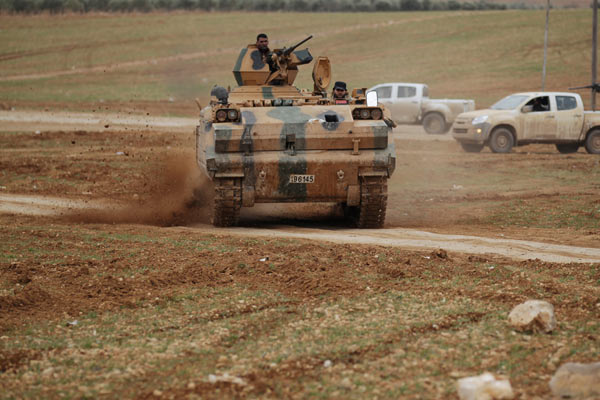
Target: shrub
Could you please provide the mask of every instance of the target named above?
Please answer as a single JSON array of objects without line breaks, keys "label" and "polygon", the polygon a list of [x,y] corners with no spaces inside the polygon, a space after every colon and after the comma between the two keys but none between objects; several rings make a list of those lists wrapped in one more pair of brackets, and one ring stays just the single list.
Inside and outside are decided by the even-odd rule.
[{"label": "shrub", "polygon": [[461,5],[458,1],[454,0],[449,0],[447,4],[448,9],[451,10],[460,10],[461,6]]},{"label": "shrub", "polygon": [[13,8],[15,12],[22,13],[28,13],[40,11],[41,7],[41,3],[35,0],[13,0]]},{"label": "shrub", "polygon": [[14,11],[13,4],[12,0],[0,0],[0,11],[6,11],[10,12]]},{"label": "shrub", "polygon": [[108,4],[107,6],[110,11],[118,11],[122,12],[131,10],[131,4],[129,0],[109,0]]},{"label": "shrub", "polygon": [[153,8],[153,6],[150,0],[132,0],[131,3],[131,8],[134,10],[145,12],[151,11]]},{"label": "shrub", "polygon": [[41,4],[41,9],[44,10],[48,11],[53,14],[62,12],[64,9],[63,0],[43,0]]},{"label": "shrub", "polygon": [[380,0],[375,3],[375,10],[378,11],[388,11],[392,10],[392,6],[390,2],[384,0]]},{"label": "shrub", "polygon": [[64,5],[64,9],[69,11],[76,12],[84,12],[85,10],[84,4],[83,4],[78,0],[65,0]]},{"label": "shrub", "polygon": [[401,0],[400,5],[401,10],[406,11],[413,11],[420,10],[421,8],[421,3],[417,0]]}]

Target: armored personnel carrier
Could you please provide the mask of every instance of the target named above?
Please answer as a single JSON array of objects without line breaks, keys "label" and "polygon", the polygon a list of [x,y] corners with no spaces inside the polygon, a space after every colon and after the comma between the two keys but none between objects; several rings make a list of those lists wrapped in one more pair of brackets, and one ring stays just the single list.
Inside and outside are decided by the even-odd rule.
[{"label": "armored personnel carrier", "polygon": [[330,61],[325,57],[315,59],[313,70],[314,90],[300,90],[293,85],[299,66],[311,63],[313,59],[308,49],[295,50],[309,38],[289,48],[275,49],[264,58],[254,43],[242,49],[232,71],[239,86],[231,90],[216,86],[211,92],[211,105],[202,109],[200,123],[196,130],[197,163],[214,183],[214,201],[211,220],[215,226],[233,226],[238,224],[241,207],[252,207],[255,203],[312,202],[338,203],[342,206],[345,214],[358,228],[378,228],[384,225],[387,199],[387,180],[394,171],[396,158],[393,141],[389,134],[393,123],[382,106],[377,104],[376,93],[370,93],[368,100],[364,89],[355,89],[348,104],[338,104],[327,98],[326,91],[331,79]]}]

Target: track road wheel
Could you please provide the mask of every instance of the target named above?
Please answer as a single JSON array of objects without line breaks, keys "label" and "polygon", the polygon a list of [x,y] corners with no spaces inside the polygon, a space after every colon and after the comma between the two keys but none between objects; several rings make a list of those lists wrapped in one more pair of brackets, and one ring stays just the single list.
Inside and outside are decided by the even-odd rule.
[{"label": "track road wheel", "polygon": [[577,143],[563,143],[559,144],[555,144],[558,151],[562,154],[567,154],[577,152],[579,148],[579,144]]},{"label": "track road wheel", "polygon": [[234,226],[238,224],[241,205],[242,203],[242,195],[241,178],[218,178],[214,180],[215,190],[212,221],[214,226],[223,227]]},{"label": "track road wheel", "polygon": [[492,133],[489,142],[489,146],[493,153],[508,153],[511,151],[514,144],[514,139],[511,132],[505,128],[496,128]]},{"label": "track road wheel", "polygon": [[387,177],[377,177],[361,177],[361,201],[359,207],[350,207],[347,213],[352,219],[357,228],[380,228],[384,226],[387,202]]},{"label": "track road wheel", "polygon": [[423,120],[423,126],[425,130],[428,134],[444,134],[447,130],[447,126],[446,122],[444,118],[441,114],[435,112],[431,112],[433,113],[426,114]]},{"label": "track road wheel", "polygon": [[588,134],[585,144],[586,151],[591,154],[600,154],[600,130],[594,130]]},{"label": "track road wheel", "polygon": [[461,142],[460,144],[464,151],[465,150],[466,152],[475,153],[479,152],[483,149],[484,145],[485,144],[469,143],[463,143]]}]

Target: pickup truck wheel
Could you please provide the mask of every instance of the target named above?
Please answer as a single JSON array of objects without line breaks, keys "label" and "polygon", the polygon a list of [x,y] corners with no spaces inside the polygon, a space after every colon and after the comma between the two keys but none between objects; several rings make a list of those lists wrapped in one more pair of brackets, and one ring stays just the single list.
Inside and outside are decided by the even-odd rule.
[{"label": "pickup truck wheel", "polygon": [[585,144],[586,151],[591,154],[600,154],[600,130],[593,130],[587,137]]},{"label": "pickup truck wheel", "polygon": [[428,134],[442,134],[447,132],[448,127],[444,118],[441,114],[433,112],[425,115],[423,119],[423,126],[425,130]]},{"label": "pickup truck wheel", "polygon": [[579,143],[564,143],[560,144],[556,144],[556,147],[558,151],[562,154],[568,154],[573,153],[578,151],[579,147]]},{"label": "pickup truck wheel", "polygon": [[508,153],[511,151],[514,144],[514,140],[512,134],[508,129],[504,128],[496,128],[492,133],[490,138],[489,145],[490,149],[495,153]]},{"label": "pickup truck wheel", "polygon": [[485,144],[469,143],[463,143],[461,142],[460,144],[464,151],[472,153],[476,153],[481,151],[483,149],[484,145]]}]

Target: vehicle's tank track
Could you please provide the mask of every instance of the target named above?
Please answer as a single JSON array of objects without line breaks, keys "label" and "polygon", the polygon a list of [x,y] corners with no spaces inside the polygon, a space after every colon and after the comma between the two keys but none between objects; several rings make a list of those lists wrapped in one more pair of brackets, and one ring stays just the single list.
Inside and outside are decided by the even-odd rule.
[{"label": "vehicle's tank track", "polygon": [[213,225],[223,227],[234,226],[238,224],[239,220],[240,210],[242,202],[242,193],[241,178],[217,178],[215,181],[215,193],[213,211]]},{"label": "vehicle's tank track", "polygon": [[373,177],[361,177],[361,200],[356,221],[357,228],[382,228],[385,220],[387,201],[387,177],[381,177],[375,176]]}]

